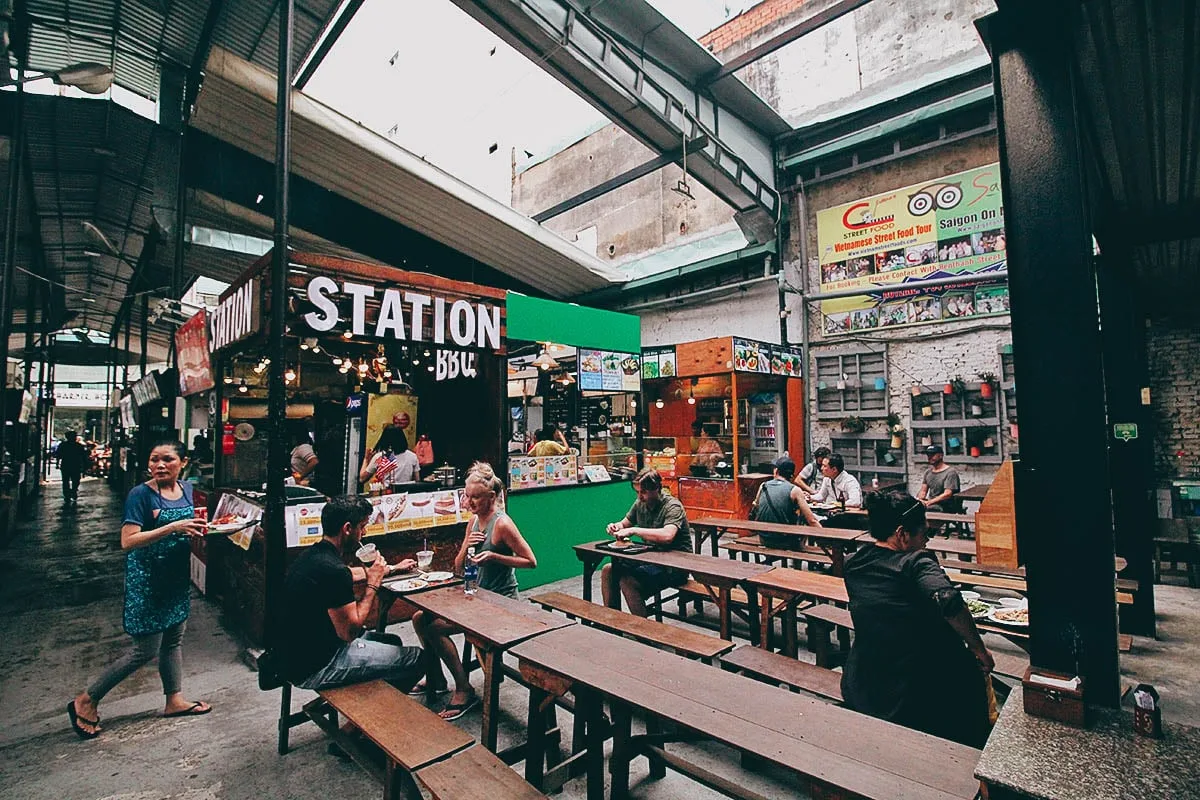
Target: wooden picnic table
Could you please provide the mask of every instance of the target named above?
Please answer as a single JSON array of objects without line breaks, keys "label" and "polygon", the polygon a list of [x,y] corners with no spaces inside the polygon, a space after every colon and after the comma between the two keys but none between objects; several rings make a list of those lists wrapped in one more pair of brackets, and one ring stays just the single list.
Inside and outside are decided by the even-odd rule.
[{"label": "wooden picnic table", "polygon": [[[854,547],[862,535],[862,531],[842,528],[764,522],[738,519],[740,520],[723,520],[724,530],[746,531],[757,534],[765,533],[811,540],[831,557],[833,574],[841,575],[846,551]],[[716,520],[707,519],[702,522],[713,522]]]},{"label": "wooden picnic table", "polygon": [[458,585],[406,595],[403,599],[414,606],[461,628],[467,641],[475,647],[483,673],[482,718],[481,743],[495,753],[497,738],[499,687],[503,679],[502,656],[504,651],[518,643],[553,630],[575,625],[575,621],[542,610],[526,602],[510,598],[482,589],[469,596]]},{"label": "wooden picnic table", "polygon": [[990,482],[989,483],[979,484],[966,488],[955,495],[955,498],[962,500],[983,500],[991,486]]},{"label": "wooden picnic table", "polygon": [[781,600],[782,606],[779,612],[782,616],[784,636],[784,653],[795,658],[797,654],[796,629],[796,607],[801,600],[808,599],[848,604],[849,600],[844,581],[841,577],[783,567],[779,567],[750,580],[763,601],[759,616],[761,631],[758,638],[761,646],[770,649],[771,599]]},{"label": "wooden picnic table", "polygon": [[[714,740],[799,774],[796,793],[829,798],[866,798],[870,800],[971,800],[980,788],[972,773],[979,751],[795,693],[784,692],[766,684],[581,625],[541,635],[512,648],[523,676],[531,686],[530,708],[536,708],[551,696],[574,692],[577,707],[589,708],[592,720],[607,699],[613,710],[612,799],[628,797],[629,761],[641,754],[651,759],[651,775],[660,778],[668,766],[732,797],[762,797],[667,750],[667,743],[699,737]],[[603,732],[599,729],[584,740],[588,800],[600,800],[604,795]],[[542,784],[542,759],[536,756],[526,761],[526,779],[539,788]],[[630,728],[633,709],[648,714],[647,735],[633,736]],[[535,742],[545,743],[544,731],[530,730],[530,753]],[[662,734],[663,720],[671,723],[677,732]],[[530,712],[531,723],[544,723],[544,716]]]},{"label": "wooden picnic table", "polygon": [[[928,522],[951,523],[955,523],[966,526],[969,525],[974,525],[976,515],[968,513],[956,513],[940,511],[926,511],[926,519]],[[839,513],[855,516],[867,516],[869,512],[865,509],[859,508],[848,508]]]},{"label": "wooden picnic table", "polygon": [[[753,637],[757,636],[758,627],[756,622],[757,598],[749,579],[775,568],[771,565],[750,563],[679,551],[654,550],[633,554],[598,548],[601,541],[574,546],[575,553],[583,564],[583,599],[591,601],[591,581],[596,568],[605,557],[611,558],[615,561],[650,564],[677,569],[691,574],[696,581],[706,585],[716,592],[720,618],[721,639],[731,640],[730,590],[739,586],[747,593],[748,619]],[[615,573],[610,572],[610,605],[619,609],[620,593]]]}]

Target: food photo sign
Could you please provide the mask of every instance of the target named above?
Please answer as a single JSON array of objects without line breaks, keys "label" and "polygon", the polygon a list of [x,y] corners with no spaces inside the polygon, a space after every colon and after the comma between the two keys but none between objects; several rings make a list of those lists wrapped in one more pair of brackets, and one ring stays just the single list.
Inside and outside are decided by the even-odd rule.
[{"label": "food photo sign", "polygon": [[609,351],[579,349],[579,385],[581,390],[592,391],[637,392],[641,389],[642,366],[641,355]]},{"label": "food photo sign", "polygon": [[855,289],[872,290],[865,294],[825,300],[821,305],[826,335],[1009,313],[1008,287],[1003,278],[983,283],[952,284],[926,289],[919,288],[922,281],[998,272],[1006,268],[1006,248],[999,164],[991,164],[817,211],[817,227],[821,292]]}]

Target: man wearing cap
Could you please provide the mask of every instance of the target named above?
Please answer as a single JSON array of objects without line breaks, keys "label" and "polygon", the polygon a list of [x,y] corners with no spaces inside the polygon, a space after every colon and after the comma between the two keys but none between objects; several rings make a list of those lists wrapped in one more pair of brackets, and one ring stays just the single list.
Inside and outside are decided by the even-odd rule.
[{"label": "man wearing cap", "polygon": [[960,503],[952,498],[960,491],[960,481],[957,470],[944,462],[944,451],[940,445],[931,445],[925,449],[929,466],[923,477],[921,487],[916,498],[930,511],[945,511],[956,510]]},{"label": "man wearing cap", "polygon": [[750,518],[757,521],[786,524],[796,524],[799,518],[803,518],[806,525],[815,526],[820,525],[805,499],[805,492],[792,482],[795,475],[796,464],[789,456],[785,455],[773,461],[774,472],[772,478],[762,484],[750,511]]}]

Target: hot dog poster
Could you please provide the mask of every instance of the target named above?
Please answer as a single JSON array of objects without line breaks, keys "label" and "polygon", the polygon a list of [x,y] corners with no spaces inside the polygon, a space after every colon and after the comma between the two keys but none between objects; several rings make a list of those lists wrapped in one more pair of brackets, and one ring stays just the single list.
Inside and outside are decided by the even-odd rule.
[{"label": "hot dog poster", "polygon": [[828,336],[896,326],[1008,313],[1008,290],[1003,278],[983,283],[953,284],[927,289],[904,286],[913,282],[1001,271],[1007,263],[999,164],[991,164],[817,211],[817,228],[821,292],[871,288],[870,293],[822,301],[823,330]]}]

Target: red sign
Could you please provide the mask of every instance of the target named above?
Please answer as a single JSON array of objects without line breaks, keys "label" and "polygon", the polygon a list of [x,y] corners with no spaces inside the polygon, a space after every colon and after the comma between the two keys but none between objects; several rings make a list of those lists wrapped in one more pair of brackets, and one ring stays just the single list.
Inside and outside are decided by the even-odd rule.
[{"label": "red sign", "polygon": [[207,311],[202,309],[177,330],[175,336],[176,354],[181,396],[188,396],[213,388],[215,384],[212,375],[208,342]]}]

